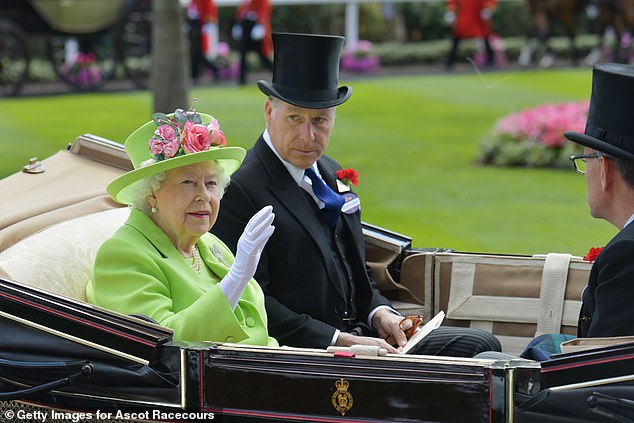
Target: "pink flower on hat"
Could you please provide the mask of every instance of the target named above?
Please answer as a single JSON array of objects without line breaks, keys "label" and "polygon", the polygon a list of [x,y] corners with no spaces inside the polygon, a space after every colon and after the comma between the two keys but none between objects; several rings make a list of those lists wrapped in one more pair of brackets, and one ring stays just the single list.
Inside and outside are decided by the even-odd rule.
[{"label": "pink flower on hat", "polygon": [[209,130],[203,125],[195,124],[191,121],[187,121],[184,126],[182,136],[182,145],[185,153],[193,153],[208,150],[211,144]]},{"label": "pink flower on hat", "polygon": [[175,156],[176,156],[179,151],[180,147],[180,145],[177,138],[176,138],[170,142],[164,144],[163,148],[164,158],[171,158]]},{"label": "pink flower on hat", "polygon": [[215,146],[224,146],[227,144],[225,136],[223,131],[219,129],[215,130],[211,133],[211,144]]},{"label": "pink flower on hat", "polygon": [[173,126],[171,126],[167,124],[163,124],[159,126],[158,126],[156,130],[154,132],[155,135],[157,135],[165,141],[168,142],[173,141],[176,137],[176,133],[172,127]]},{"label": "pink flower on hat", "polygon": [[150,151],[153,155],[157,155],[163,153],[164,149],[164,142],[159,139],[154,137],[150,139]]},{"label": "pink flower on hat", "polygon": [[221,130],[217,119],[212,119],[207,128],[211,135],[211,145],[218,146],[225,146],[227,142],[223,131]]}]

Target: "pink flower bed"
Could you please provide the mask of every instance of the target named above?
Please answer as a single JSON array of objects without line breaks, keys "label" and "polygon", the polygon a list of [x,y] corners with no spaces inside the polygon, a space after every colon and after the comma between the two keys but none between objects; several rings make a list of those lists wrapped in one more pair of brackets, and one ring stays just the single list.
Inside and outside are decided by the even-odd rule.
[{"label": "pink flower bed", "polygon": [[589,101],[556,104],[548,104],[526,109],[518,113],[509,114],[497,122],[494,132],[509,136],[518,142],[527,141],[533,141],[551,147],[562,147],[567,141],[563,135],[567,131],[583,132],[585,125]]},{"label": "pink flower bed", "polygon": [[568,131],[574,131],[583,133],[589,105],[589,101],[578,101],[565,103],[547,104],[525,109],[520,112],[510,114],[498,120],[488,136],[481,143],[478,161],[482,163],[506,166],[535,166],[558,167],[570,166],[568,157],[582,149],[578,145],[567,140],[563,134]]}]

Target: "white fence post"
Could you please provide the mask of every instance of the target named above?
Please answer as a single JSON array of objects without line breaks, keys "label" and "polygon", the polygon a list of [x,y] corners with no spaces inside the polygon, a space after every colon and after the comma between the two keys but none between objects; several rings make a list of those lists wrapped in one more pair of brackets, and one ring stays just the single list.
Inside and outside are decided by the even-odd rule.
[{"label": "white fence post", "polygon": [[346,49],[354,49],[357,44],[358,40],[359,12],[359,3],[355,0],[346,2],[345,32],[346,40]]}]

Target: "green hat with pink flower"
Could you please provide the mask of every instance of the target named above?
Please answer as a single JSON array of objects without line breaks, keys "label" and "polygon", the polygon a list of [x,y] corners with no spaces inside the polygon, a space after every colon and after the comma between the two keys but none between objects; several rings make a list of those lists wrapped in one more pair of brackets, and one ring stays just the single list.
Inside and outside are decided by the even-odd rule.
[{"label": "green hat with pink flower", "polygon": [[228,176],[238,169],[246,153],[242,147],[227,147],[225,137],[216,119],[207,114],[177,109],[173,114],[156,113],[152,115],[153,119],[135,130],[125,141],[124,147],[135,169],[113,180],[107,187],[107,191],[114,200],[123,204],[130,204],[137,183],[143,179],[161,172],[184,166],[207,161],[216,161]]}]

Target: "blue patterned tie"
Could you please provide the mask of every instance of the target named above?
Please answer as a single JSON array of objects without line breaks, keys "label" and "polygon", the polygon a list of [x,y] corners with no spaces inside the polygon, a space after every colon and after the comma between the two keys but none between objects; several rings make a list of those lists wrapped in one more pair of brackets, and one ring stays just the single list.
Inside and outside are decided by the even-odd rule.
[{"label": "blue patterned tie", "polygon": [[321,210],[327,223],[333,230],[337,223],[341,209],[345,201],[344,200],[343,196],[335,192],[328,186],[325,183],[315,172],[312,167],[305,170],[305,175],[309,177],[312,183],[312,188],[314,193],[326,206]]}]

